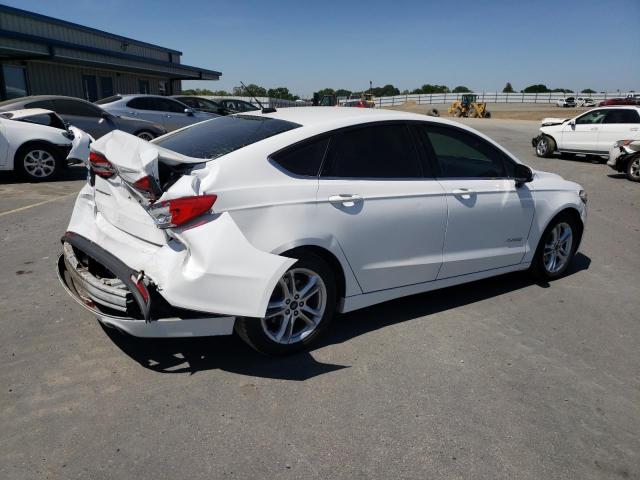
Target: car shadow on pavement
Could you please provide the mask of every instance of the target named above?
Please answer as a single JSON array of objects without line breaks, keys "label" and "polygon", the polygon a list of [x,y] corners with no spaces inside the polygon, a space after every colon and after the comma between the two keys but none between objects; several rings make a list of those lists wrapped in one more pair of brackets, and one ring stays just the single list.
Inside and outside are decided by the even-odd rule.
[{"label": "car shadow on pavement", "polygon": [[[215,369],[256,377],[301,381],[350,366],[320,362],[313,357],[313,350],[286,357],[267,357],[256,352],[242,342],[237,336],[167,339],[146,339],[133,337],[103,326],[106,334],[122,351],[145,368],[162,373],[194,373]],[[414,320],[440,312],[501,295],[537,284],[527,272],[517,272],[471,283],[393,300],[357,311],[337,316],[329,329],[314,350],[348,341],[353,338],[398,323]],[[591,259],[578,252],[566,274],[568,276],[589,268]],[[546,283],[537,285],[545,289],[551,285]]]},{"label": "car shadow on pavement", "polygon": [[[75,165],[63,168],[55,178],[38,183],[53,183],[67,181],[82,180],[87,178],[87,168],[83,165]],[[0,184],[28,184],[37,183],[26,179],[12,172],[2,171],[4,172],[0,172]]]}]

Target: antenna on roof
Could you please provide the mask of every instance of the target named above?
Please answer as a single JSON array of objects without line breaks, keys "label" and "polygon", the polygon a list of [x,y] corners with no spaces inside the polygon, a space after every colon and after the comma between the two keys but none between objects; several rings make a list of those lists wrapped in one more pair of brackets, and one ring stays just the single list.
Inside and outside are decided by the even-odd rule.
[{"label": "antenna on roof", "polygon": [[249,90],[247,86],[241,81],[240,80],[241,85],[258,104],[260,107],[262,111],[262,113],[272,113],[278,111],[274,108],[265,108],[251,90]]}]

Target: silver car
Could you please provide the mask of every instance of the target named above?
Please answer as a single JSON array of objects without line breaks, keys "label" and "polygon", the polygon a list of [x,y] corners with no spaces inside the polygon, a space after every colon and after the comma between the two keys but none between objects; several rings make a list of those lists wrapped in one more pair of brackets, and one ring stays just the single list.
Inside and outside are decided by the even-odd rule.
[{"label": "silver car", "polygon": [[141,119],[115,115],[104,110],[98,106],[80,98],[52,95],[40,95],[17,98],[0,103],[0,112],[7,111],[38,108],[52,111],[56,113],[68,124],[75,126],[88,133],[96,139],[116,129],[135,135],[145,140],[151,140],[168,132],[163,125]]},{"label": "silver car", "polygon": [[162,96],[135,94],[129,95],[116,95],[95,102],[107,111],[115,115],[121,115],[139,118],[160,124],[168,131],[172,131],[182,127],[220,116],[215,114],[197,111],[174,99]]}]

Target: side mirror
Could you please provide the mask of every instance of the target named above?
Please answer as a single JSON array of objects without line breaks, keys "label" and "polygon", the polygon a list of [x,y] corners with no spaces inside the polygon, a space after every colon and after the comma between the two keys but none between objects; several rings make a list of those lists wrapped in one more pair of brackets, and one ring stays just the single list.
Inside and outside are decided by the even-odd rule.
[{"label": "side mirror", "polygon": [[573,120],[570,120],[569,124],[572,128],[575,127],[576,123],[575,119],[571,119]]},{"label": "side mirror", "polygon": [[533,181],[533,174],[532,170],[528,166],[521,164],[517,164],[515,169],[515,173],[514,177],[516,185],[517,186]]},{"label": "side mirror", "polygon": [[191,108],[185,108],[183,112],[189,116],[193,116],[195,114],[195,110]]}]

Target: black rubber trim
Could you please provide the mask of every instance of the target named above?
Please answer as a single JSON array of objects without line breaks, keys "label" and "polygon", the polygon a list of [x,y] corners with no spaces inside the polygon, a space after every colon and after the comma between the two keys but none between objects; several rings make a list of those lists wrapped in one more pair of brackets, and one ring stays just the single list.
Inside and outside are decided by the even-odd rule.
[{"label": "black rubber trim", "polygon": [[140,309],[145,321],[150,321],[151,315],[151,294],[143,283],[143,287],[147,292],[148,301],[146,301],[138,289],[132,278],[136,278],[141,273],[132,269],[114,256],[95,243],[76,233],[72,232],[66,232],[61,239],[62,243],[66,242],[86,254],[105,267],[126,285]]}]

